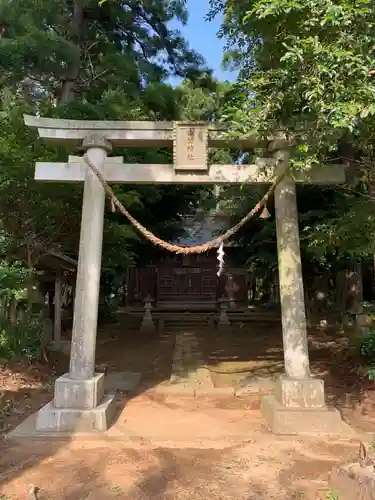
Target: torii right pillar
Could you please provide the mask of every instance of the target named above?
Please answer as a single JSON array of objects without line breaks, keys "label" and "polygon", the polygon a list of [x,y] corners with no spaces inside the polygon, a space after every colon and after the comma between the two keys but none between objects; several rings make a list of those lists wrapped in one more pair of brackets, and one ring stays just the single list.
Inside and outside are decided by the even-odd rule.
[{"label": "torii right pillar", "polygon": [[[295,182],[288,173],[274,190],[279,276],[285,373],[277,380],[274,394],[262,397],[261,412],[272,431],[277,434],[302,434],[306,433],[341,434],[349,429],[343,422],[339,410],[326,407],[323,380],[312,377],[310,373],[304,293],[301,262],[296,191]],[[278,150],[275,154],[280,171],[288,171],[289,154],[288,150]]]}]

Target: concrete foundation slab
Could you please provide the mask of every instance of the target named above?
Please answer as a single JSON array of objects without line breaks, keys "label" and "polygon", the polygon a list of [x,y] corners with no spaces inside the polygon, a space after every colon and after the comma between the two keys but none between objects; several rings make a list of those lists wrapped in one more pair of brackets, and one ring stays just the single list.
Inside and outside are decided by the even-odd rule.
[{"label": "concrete foundation slab", "polygon": [[43,407],[37,414],[35,425],[37,431],[68,432],[79,432],[106,431],[115,415],[115,401],[113,396],[107,394],[103,399],[100,405],[91,409],[56,408],[52,401]]},{"label": "concrete foundation slab", "polygon": [[207,394],[215,391],[214,385],[211,378],[210,372],[206,369],[202,367],[203,363],[202,358],[203,358],[198,341],[194,332],[190,331],[179,332],[176,337],[171,374],[168,386],[163,386],[162,392],[171,393],[171,392],[186,395],[196,396],[200,390]]},{"label": "concrete foundation slab", "polygon": [[203,388],[197,387],[195,391],[195,395],[196,397],[203,396],[223,397],[234,396],[235,392],[233,387],[223,387],[219,388],[211,387],[213,388],[201,387]]},{"label": "concrete foundation slab", "polygon": [[[54,408],[52,401],[37,412],[31,415],[23,421],[7,435],[7,439],[70,439],[73,437],[82,437],[86,438],[97,437],[102,437],[109,428],[114,419],[116,411],[116,404],[113,396],[106,396],[97,408],[90,410],[66,410]],[[66,425],[68,423],[75,425]],[[63,425],[56,425],[59,423]]]},{"label": "concrete foundation slab", "polygon": [[168,395],[171,394],[178,395],[182,397],[201,397],[206,396],[219,397],[223,397],[234,396],[234,388],[232,387],[217,388],[204,386],[194,385],[187,383],[175,383],[173,384],[161,384],[155,388],[155,392]]},{"label": "concrete foundation slab", "polygon": [[206,369],[200,367],[196,369],[197,384],[197,388],[202,389],[210,390],[214,390],[214,385],[211,376],[210,372]]},{"label": "concrete foundation slab", "polygon": [[92,378],[80,380],[70,378],[69,374],[66,374],[58,378],[55,383],[54,398],[54,407],[60,409],[64,408],[75,409],[92,409],[96,408],[103,398],[104,394],[104,379],[105,377],[103,373],[95,374]]},{"label": "concrete foundation slab", "polygon": [[289,435],[304,434],[309,435],[313,434],[338,435],[352,436],[356,434],[349,426],[342,421],[340,413],[338,410],[325,407],[323,408],[297,408],[285,407],[278,402],[274,395],[265,395],[261,401],[261,413],[272,432],[282,435]]},{"label": "concrete foundation slab", "polygon": [[141,372],[136,372],[126,371],[124,372],[115,372],[106,374],[104,381],[104,391],[110,393],[114,393],[118,391],[123,392],[129,392],[135,389],[140,381],[141,377]]},{"label": "concrete foundation slab", "polygon": [[275,388],[276,379],[273,377],[259,377],[253,375],[247,376],[239,382],[238,386],[235,389],[235,396],[245,396],[250,394],[269,393],[274,392]]},{"label": "concrete foundation slab", "polygon": [[183,384],[195,386],[197,381],[197,379],[196,370],[188,372],[187,370],[185,373],[181,371],[176,373],[172,373],[170,377],[169,382],[170,385]]},{"label": "concrete foundation slab", "polygon": [[195,388],[192,384],[186,383],[180,382],[182,383],[177,383],[161,384],[156,387],[155,390],[157,393],[166,394],[171,394],[169,393],[177,394],[181,394],[182,396],[195,397]]}]

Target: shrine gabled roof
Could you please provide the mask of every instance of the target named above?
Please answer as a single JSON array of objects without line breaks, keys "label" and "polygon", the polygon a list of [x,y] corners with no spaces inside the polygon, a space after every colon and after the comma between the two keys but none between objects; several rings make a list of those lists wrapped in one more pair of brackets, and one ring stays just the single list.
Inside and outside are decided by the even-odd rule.
[{"label": "shrine gabled roof", "polygon": [[76,260],[72,258],[57,251],[52,250],[47,252],[41,259],[39,263],[36,267],[42,270],[56,270],[75,271],[78,264]]},{"label": "shrine gabled roof", "polygon": [[[219,214],[212,214],[201,218],[196,219],[193,215],[188,215],[182,218],[182,222],[185,232],[185,234],[176,240],[175,244],[186,246],[200,245],[206,243],[207,241],[212,240],[227,229],[226,221],[227,217]],[[229,242],[224,245],[227,246],[237,246],[234,242]]]}]

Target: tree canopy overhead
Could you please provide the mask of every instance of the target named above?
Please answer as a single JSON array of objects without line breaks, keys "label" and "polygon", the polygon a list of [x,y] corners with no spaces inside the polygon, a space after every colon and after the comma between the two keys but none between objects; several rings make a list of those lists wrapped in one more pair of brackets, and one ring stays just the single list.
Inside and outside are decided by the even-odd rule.
[{"label": "tree canopy overhead", "polygon": [[[359,256],[375,251],[373,206],[374,182],[374,145],[375,81],[369,72],[374,66],[375,36],[374,32],[375,4],[369,0],[300,0],[260,0],[247,2],[240,0],[211,0],[210,18],[222,14],[223,19],[219,35],[226,40],[225,62],[239,73],[238,80],[229,93],[222,115],[229,126],[231,135],[246,135],[252,133],[267,136],[281,129],[297,139],[291,160],[294,168],[307,168],[313,163],[333,162],[342,164],[347,171],[347,185],[332,192],[322,213],[318,217],[315,206],[310,206],[301,221],[303,244],[308,245],[311,254],[346,253]],[[353,237],[353,225],[360,229],[361,237]]]},{"label": "tree canopy overhead", "polygon": [[76,96],[90,100],[97,99],[105,88],[125,90],[128,96],[136,96],[138,91],[152,81],[160,81],[172,74],[182,77],[194,77],[200,73],[203,60],[198,54],[188,48],[187,43],[176,30],[171,30],[168,24],[174,17],[186,22],[187,14],[184,0],[147,2],[132,0],[121,2],[108,2],[99,7],[97,0],[15,0],[0,3],[1,28],[0,65],[2,69],[2,83],[17,85],[20,81],[59,100],[70,101]]},{"label": "tree canopy overhead", "polygon": [[372,116],[375,112],[374,81],[368,74],[374,63],[374,22],[375,6],[371,0],[260,0],[247,2],[239,0],[211,0],[211,17],[221,12],[224,17],[221,34],[227,41],[226,61],[239,71],[239,80],[233,91],[232,99],[227,109],[227,116],[233,127],[242,133],[254,130],[268,133],[280,128],[296,134],[299,139],[299,154],[313,158],[337,147],[338,140],[348,135],[356,135],[363,126],[372,127]]},{"label": "tree canopy overhead", "polygon": [[[178,31],[169,29],[169,21],[176,18],[186,22],[187,14],[184,1],[130,2],[108,2],[99,7],[97,0],[13,0],[0,3],[1,30],[0,35],[1,123],[3,134],[0,143],[0,212],[2,238],[1,255],[17,258],[34,265],[50,247],[58,247],[70,255],[77,257],[82,186],[72,189],[66,185],[36,183],[33,179],[34,163],[38,160],[65,161],[70,150],[46,145],[24,126],[22,116],[24,112],[46,116],[95,119],[159,119],[174,120],[183,118],[182,103],[190,100],[189,112],[206,116],[217,104],[213,97],[217,87],[199,54],[193,52]],[[136,216],[162,237],[172,239],[181,233],[180,216],[195,210],[200,201],[201,189],[187,186],[156,186],[116,186],[116,194]],[[141,253],[142,241],[125,219],[116,214],[107,213],[104,243],[104,266],[127,266],[131,258]],[[171,153],[164,150],[118,150],[128,162],[143,163],[169,162]],[[172,74],[196,83],[197,87],[188,83],[176,89],[162,82]],[[198,99],[193,97],[195,92],[203,95]]]},{"label": "tree canopy overhead", "polygon": [[[0,192],[0,214],[2,231],[9,238],[11,234],[18,249],[27,248],[28,241],[39,241],[34,253],[37,260],[46,243],[60,246],[73,255],[77,249],[81,194],[81,186],[68,190],[66,186],[37,184],[33,180],[33,165],[36,160],[66,160],[67,149],[46,147],[22,125],[22,112],[74,118],[153,120],[221,120],[230,125],[230,134],[269,133],[280,127],[298,136],[297,146],[293,154],[294,165],[304,168],[309,162],[330,159],[348,165],[352,173],[353,188],[367,194],[372,187],[362,175],[371,173],[374,156],[374,106],[373,81],[367,72],[372,68],[374,8],[370,1],[319,1],[262,0],[251,2],[232,0],[211,0],[211,16],[222,12],[224,18],[220,35],[227,40],[227,62],[239,71],[239,81],[233,85],[216,82],[199,54],[190,49],[180,33],[170,28],[170,21],[176,18],[186,23],[188,11],[184,0],[133,1],[63,0],[14,0],[0,2],[0,76],[2,87],[1,126],[6,131],[0,142]],[[317,216],[315,207],[306,208],[304,240],[316,252],[329,252],[338,247],[350,247],[355,252],[371,251],[372,203],[348,192],[326,198],[325,217]],[[116,186],[116,193],[133,214],[161,237],[172,239],[181,233],[181,216],[202,206],[212,194],[200,187],[178,186]],[[106,262],[114,266],[121,254],[121,265],[125,265],[136,255],[148,255],[144,242],[120,215],[107,213],[104,254]],[[127,162],[148,163],[169,162],[171,151],[119,150]],[[234,218],[238,218],[254,195],[246,188],[238,192],[234,190],[222,191],[224,197],[230,195]],[[348,238],[354,220],[365,229],[366,241]],[[230,163],[239,152],[215,151],[215,162]],[[169,76],[183,77],[182,83],[176,89],[165,83]],[[7,251],[16,247],[8,238]]]}]

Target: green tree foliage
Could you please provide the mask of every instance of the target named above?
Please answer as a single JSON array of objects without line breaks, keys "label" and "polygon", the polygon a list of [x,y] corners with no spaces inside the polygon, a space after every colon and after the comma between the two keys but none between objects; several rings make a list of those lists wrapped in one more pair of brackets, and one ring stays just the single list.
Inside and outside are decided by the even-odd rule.
[{"label": "green tree foliage", "polygon": [[[71,149],[44,144],[35,133],[23,125],[23,113],[78,119],[153,120],[177,120],[186,117],[181,111],[189,95],[202,94],[189,108],[199,107],[202,119],[213,113],[212,96],[217,94],[217,87],[200,56],[191,50],[178,31],[169,29],[170,22],[174,17],[186,22],[187,14],[184,0],[159,0],[155,2],[107,2],[99,7],[97,0],[7,0],[0,3],[0,80],[1,84],[0,123],[2,134],[0,140],[0,255],[9,262],[19,260],[29,268],[28,276],[33,276],[32,269],[41,262],[48,251],[56,248],[73,257],[77,257],[83,185],[45,184],[33,180],[35,161],[65,161]],[[163,238],[170,240],[182,233],[181,216],[196,210],[206,190],[199,187],[179,186],[127,186],[115,186],[117,196],[142,223]],[[113,296],[123,281],[124,270],[133,261],[147,259],[150,248],[122,215],[113,212],[107,204],[103,254],[103,295]],[[124,156],[126,163],[171,163],[171,150],[118,149],[113,153]],[[189,80],[176,90],[163,82],[171,75]],[[204,99],[208,103],[201,108]]]},{"label": "green tree foliage", "polygon": [[9,264],[5,261],[0,261],[0,359],[18,359],[26,357],[30,360],[37,359],[41,356],[43,341],[42,328],[38,321],[26,312],[27,296],[26,292],[27,283],[30,277],[29,272],[21,263],[17,262]]},{"label": "green tree foliage", "polygon": [[212,0],[212,15],[219,11],[225,13],[221,34],[227,38],[230,50],[226,58],[239,70],[240,78],[227,114],[237,129],[247,133],[252,130],[268,133],[280,128],[296,134],[298,138],[299,153],[303,156],[326,155],[329,147],[336,148],[338,140],[348,134],[356,134],[366,119],[375,113],[374,84],[368,73],[372,67],[374,58],[374,4],[369,0],[339,1],[323,0],[318,1],[262,0],[246,2],[234,0]]},{"label": "green tree foliage", "polygon": [[229,93],[223,114],[233,136],[255,133],[265,137],[279,128],[296,138],[296,145],[292,153],[292,165],[296,168],[306,168],[313,164],[330,161],[343,164],[348,174],[347,190],[338,188],[327,197],[319,187],[308,190],[320,202],[306,206],[303,196],[299,198],[302,245],[310,254],[320,258],[326,254],[361,256],[375,252],[373,202],[367,195],[373,196],[374,132],[375,95],[374,78],[368,72],[373,68],[375,40],[374,30],[375,6],[370,0],[321,0],[317,2],[310,0],[256,0],[249,2],[234,0],[211,0],[211,16],[221,13],[224,17],[220,34],[227,42],[226,63],[239,72],[238,81]]},{"label": "green tree foliage", "polygon": [[183,1],[158,0],[154,2],[141,2],[134,0],[123,2],[110,2],[100,6],[96,0],[15,0],[1,2],[0,15],[2,22],[0,50],[0,66],[3,70],[3,82],[19,86],[19,81],[50,97],[67,102],[78,96],[92,102],[100,98],[104,88],[125,90],[128,97],[137,97],[139,89],[151,81],[160,81],[173,74],[183,77],[198,75],[202,59],[187,47],[186,43],[179,33],[168,28],[168,22],[176,17],[184,21],[187,15]]},{"label": "green tree foliage", "polygon": [[[297,200],[299,216],[300,239],[302,258],[304,262],[314,262],[318,265],[325,267],[331,265],[333,261],[337,263],[359,258],[365,258],[373,253],[372,236],[369,231],[358,231],[358,227],[367,227],[364,214],[368,214],[368,230],[373,225],[373,216],[369,216],[373,209],[373,202],[356,196],[346,190],[328,187],[297,186]],[[277,270],[276,228],[272,198],[268,204],[271,217],[267,219],[255,217],[236,235],[236,240],[243,246],[243,257],[247,262],[247,267],[260,276],[264,275]],[[228,200],[226,207],[231,215],[232,222],[236,222],[254,206],[262,195],[262,189],[254,187],[245,187],[241,189],[233,187],[226,190],[223,194]]]},{"label": "green tree foliage", "polygon": [[80,188],[61,189],[59,185],[55,186],[43,183],[36,183],[33,178],[34,162],[38,159],[55,160],[59,158],[59,150],[48,148],[43,142],[36,139],[34,133],[23,125],[22,112],[28,109],[22,103],[14,99],[7,101],[3,99],[3,105],[0,115],[0,125],[2,132],[0,140],[0,221],[3,239],[0,248],[3,257],[12,258],[22,261],[31,269],[47,251],[61,245],[67,253],[72,253],[77,245],[77,233],[76,228],[80,202],[77,195],[82,192]]},{"label": "green tree foliage", "polygon": [[[36,183],[33,179],[33,165],[36,160],[66,160],[68,149],[45,146],[35,135],[22,124],[22,112],[39,113],[45,116],[98,119],[179,119],[180,92],[161,82],[169,75],[197,78],[202,72],[202,58],[190,49],[178,32],[168,29],[169,20],[177,17],[184,22],[187,15],[183,1],[132,2],[114,2],[101,6],[94,0],[56,1],[38,0],[17,0],[1,2],[0,73],[3,91],[0,121],[3,133],[0,143],[0,187],[2,191],[0,213],[3,240],[2,251],[7,255],[14,255],[33,266],[49,246],[60,246],[69,254],[75,253],[77,247],[82,187]],[[182,212],[194,209],[199,197],[199,190],[184,187],[138,186],[120,186],[115,189],[119,197],[142,221],[162,236],[171,238],[179,229],[179,220]],[[120,260],[121,266],[127,265],[137,249],[138,236],[122,217],[108,213],[104,243],[104,259],[109,266]],[[170,160],[170,151],[121,150],[115,152],[124,156],[126,161],[141,163],[156,163]]]}]

